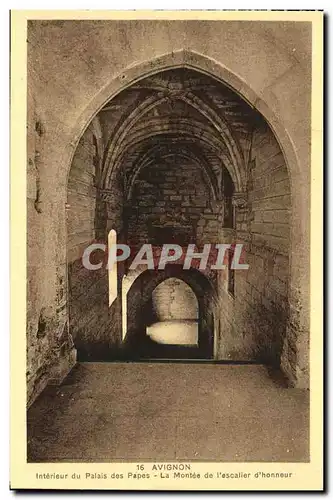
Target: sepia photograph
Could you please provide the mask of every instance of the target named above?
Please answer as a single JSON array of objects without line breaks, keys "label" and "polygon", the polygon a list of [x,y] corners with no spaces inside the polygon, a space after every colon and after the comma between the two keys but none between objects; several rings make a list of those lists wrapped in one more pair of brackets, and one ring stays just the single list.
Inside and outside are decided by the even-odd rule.
[{"label": "sepia photograph", "polygon": [[[188,481],[208,490],[210,464],[219,463],[212,480],[233,478],[243,481],[259,478],[289,482],[296,477],[288,466],[300,464],[309,467],[315,454],[310,451],[310,399],[314,390],[320,398],[320,385],[310,384],[311,374],[323,375],[312,363],[312,333],[320,343],[322,329],[311,330],[311,211],[323,203],[311,188],[315,150],[313,124],[314,23],[322,30],[323,12],[266,13],[261,19],[216,14],[178,17],[119,12],[108,18],[89,11],[87,17],[65,16],[31,11],[25,22],[26,92],[23,115],[26,199],[16,200],[18,210],[26,203],[25,305],[25,333],[14,349],[24,347],[25,371],[25,454],[27,464],[48,464],[47,469],[34,468],[34,488],[50,488],[49,480],[72,480],[78,486],[80,479],[105,481],[108,488],[167,489],[169,479],[185,490]],[[75,482],[76,468],[69,472],[60,465],[75,463],[84,468]],[[118,464],[128,469],[101,469],[102,464]],[[224,464],[229,464],[231,472],[223,476]],[[12,36],[18,33],[19,24],[12,26]],[[248,474],[246,464],[258,467]],[[134,481],[127,488],[121,480]],[[317,168],[322,171],[320,155]]]}]

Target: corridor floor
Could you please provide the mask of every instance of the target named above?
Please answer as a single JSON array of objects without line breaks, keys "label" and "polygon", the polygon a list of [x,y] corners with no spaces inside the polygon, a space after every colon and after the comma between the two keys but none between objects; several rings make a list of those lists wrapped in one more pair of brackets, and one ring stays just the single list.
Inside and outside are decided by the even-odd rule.
[{"label": "corridor floor", "polygon": [[296,389],[288,389],[270,377],[265,367],[260,365],[241,365],[202,363],[166,363],[160,362],[120,363],[81,363],[76,366],[61,387],[47,389],[28,410],[28,462],[66,462],[141,461],[206,460],[229,461],[308,461],[308,428],[309,410],[308,392]]}]

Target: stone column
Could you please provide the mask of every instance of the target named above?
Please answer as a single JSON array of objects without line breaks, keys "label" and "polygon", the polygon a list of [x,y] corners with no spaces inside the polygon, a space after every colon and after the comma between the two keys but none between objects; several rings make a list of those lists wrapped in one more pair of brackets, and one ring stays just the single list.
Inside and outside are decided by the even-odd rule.
[{"label": "stone column", "polygon": [[117,232],[117,234],[122,232],[123,226],[123,199],[122,192],[116,188],[111,189],[99,189],[97,195],[99,206],[99,212],[104,214],[105,218],[105,238],[112,228]]},{"label": "stone column", "polygon": [[247,217],[248,213],[248,206],[247,193],[241,192],[236,192],[233,194],[232,201],[233,212],[234,228],[240,231],[248,231]]}]

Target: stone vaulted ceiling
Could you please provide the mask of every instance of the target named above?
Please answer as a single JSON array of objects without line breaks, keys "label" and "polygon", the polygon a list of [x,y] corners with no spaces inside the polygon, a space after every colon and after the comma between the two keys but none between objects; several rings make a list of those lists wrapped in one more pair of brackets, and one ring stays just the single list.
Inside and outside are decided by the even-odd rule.
[{"label": "stone vaulted ceiling", "polygon": [[221,194],[221,181],[223,169],[227,169],[238,192],[246,187],[246,173],[251,143],[252,134],[260,115],[236,93],[213,78],[193,70],[181,68],[162,72],[139,81],[110,100],[99,113],[99,119],[103,130],[104,142],[107,146],[99,181],[100,187],[107,188],[115,182],[122,185],[126,197],[130,198],[135,180],[142,169],[158,160],[176,155],[193,161],[203,168],[214,197],[219,198]]}]

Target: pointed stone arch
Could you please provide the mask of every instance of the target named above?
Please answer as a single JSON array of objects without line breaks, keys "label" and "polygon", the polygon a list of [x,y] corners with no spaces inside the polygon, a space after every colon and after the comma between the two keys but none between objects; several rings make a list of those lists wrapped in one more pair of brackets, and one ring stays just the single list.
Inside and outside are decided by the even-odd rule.
[{"label": "pointed stone arch", "polygon": [[234,180],[240,192],[245,187],[245,163],[243,154],[237,139],[226,121],[214,110],[212,105],[209,105],[190,91],[176,91],[159,92],[157,96],[150,96],[132,109],[116,130],[110,140],[106,151],[103,172],[103,182],[105,186],[109,185],[118,155],[124,145],[123,143],[129,131],[133,130],[136,124],[150,111],[159,106],[173,96],[186,103],[193,108],[208,121],[221,136],[223,142],[226,146],[231,159],[232,169],[234,176]]},{"label": "pointed stone arch", "polygon": [[171,69],[182,68],[192,69],[207,75],[222,83],[237,93],[252,107],[257,109],[267,121],[274,133],[287,160],[288,170],[292,181],[293,172],[297,173],[301,170],[295,149],[289,136],[279,118],[262,97],[256,93],[248,83],[221,63],[203,54],[191,50],[181,49],[180,50],[164,54],[151,60],[140,62],[127,68],[115,77],[102,89],[96,95],[81,114],[72,130],[72,140],[67,149],[67,176],[69,172],[72,157],[75,151],[78,141],[92,120],[108,101],[124,90],[143,79],[154,74]]},{"label": "pointed stone arch", "polygon": [[[72,139],[65,151],[62,161],[68,174],[76,146],[84,130],[88,127],[91,120],[109,100],[133,84],[149,76],[165,70],[177,68],[189,68],[203,73],[228,86],[237,93],[263,116],[276,138],[286,162],[291,188],[291,208],[290,269],[290,279],[289,283],[291,308],[297,310],[299,303],[308,305],[307,290],[302,290],[302,283],[304,283],[304,264],[308,259],[303,254],[307,239],[307,229],[300,222],[303,207],[307,206],[304,195],[307,191],[306,186],[299,185],[299,181],[302,177],[301,167],[296,149],[290,136],[282,121],[273,110],[275,105],[267,96],[267,101],[254,92],[252,87],[243,79],[236,74],[228,70],[223,64],[211,58],[193,51],[181,50],[163,55],[156,58],[133,65],[121,73],[105,86],[88,105],[73,128],[71,135]],[[298,321],[300,325],[298,335],[307,335],[308,329],[307,319]],[[306,380],[306,375],[300,374],[300,378]],[[300,357],[304,356],[300,352]]]}]

